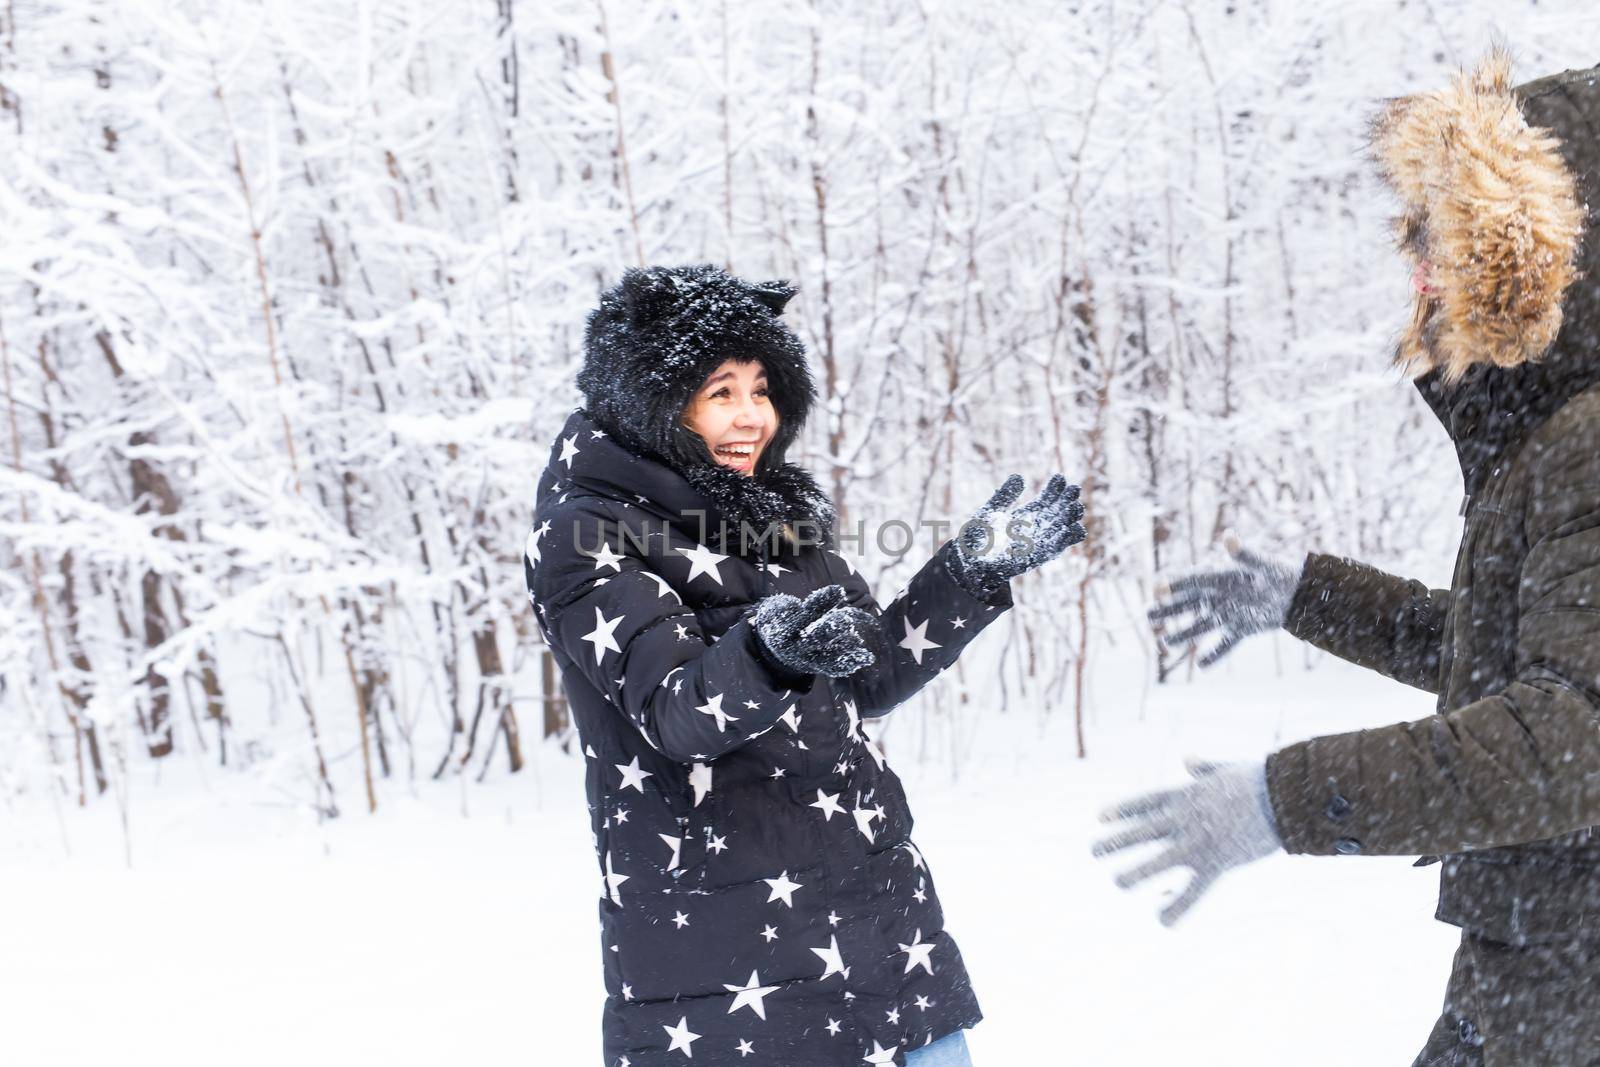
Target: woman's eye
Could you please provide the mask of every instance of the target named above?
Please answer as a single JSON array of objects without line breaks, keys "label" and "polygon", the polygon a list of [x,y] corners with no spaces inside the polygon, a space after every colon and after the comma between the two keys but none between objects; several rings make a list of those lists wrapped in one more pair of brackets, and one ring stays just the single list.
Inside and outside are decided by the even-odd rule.
[{"label": "woman's eye", "polygon": [[725,398],[730,395],[728,389],[725,387],[712,394],[713,399]]}]

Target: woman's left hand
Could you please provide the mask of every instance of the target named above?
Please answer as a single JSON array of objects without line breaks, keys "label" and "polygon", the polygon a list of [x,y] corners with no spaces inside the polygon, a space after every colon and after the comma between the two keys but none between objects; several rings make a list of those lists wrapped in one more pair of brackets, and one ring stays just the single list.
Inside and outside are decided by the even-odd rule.
[{"label": "woman's left hand", "polygon": [[1025,487],[1022,477],[1013,474],[957,533],[951,558],[953,576],[971,593],[985,598],[1011,579],[1060,555],[1067,548],[1083,541],[1087,534],[1081,522],[1085,512],[1079,500],[1080,488],[1056,473],[1036,499],[1020,508],[1011,509]]}]

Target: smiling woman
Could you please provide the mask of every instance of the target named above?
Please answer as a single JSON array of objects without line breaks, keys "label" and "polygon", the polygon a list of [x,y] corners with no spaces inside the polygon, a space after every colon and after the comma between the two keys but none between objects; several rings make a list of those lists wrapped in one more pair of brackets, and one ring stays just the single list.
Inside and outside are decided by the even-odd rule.
[{"label": "smiling woman", "polygon": [[747,475],[753,472],[764,450],[776,431],[780,418],[770,398],[766,370],[759,361],[727,359],[712,372],[685,408],[682,418],[683,425],[700,436],[718,464]]},{"label": "smiling woman", "polygon": [[[554,441],[525,550],[525,580],[541,631],[559,667],[589,768],[585,783],[595,852],[607,1003],[603,1019],[606,1067],[741,1066],[752,1053],[765,1063],[836,1067],[865,1063],[967,1066],[963,1033],[982,1017],[959,951],[948,931],[929,865],[911,839],[912,817],[899,779],[861,727],[916,694],[1012,605],[1008,580],[1082,539],[1081,506],[1059,475],[1034,504],[1015,509],[1035,533],[1034,550],[992,559],[955,540],[940,548],[887,608],[879,607],[862,575],[835,550],[831,503],[807,470],[785,459],[816,398],[803,346],[780,317],[794,290],[783,282],[749,283],[709,265],[628,270],[590,316],[579,385],[585,400]],[[994,541],[987,517],[1012,508],[1024,484],[1014,476],[979,514],[977,541]]]}]

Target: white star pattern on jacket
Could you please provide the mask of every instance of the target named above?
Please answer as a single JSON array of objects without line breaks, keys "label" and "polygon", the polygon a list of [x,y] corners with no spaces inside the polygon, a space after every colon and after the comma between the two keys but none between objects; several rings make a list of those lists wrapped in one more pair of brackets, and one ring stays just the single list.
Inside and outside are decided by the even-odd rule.
[{"label": "white star pattern on jacket", "polygon": [[710,765],[702,762],[695,762],[689,775],[689,782],[694,794],[693,804],[697,807],[712,790],[713,770]]},{"label": "white star pattern on jacket", "polygon": [[723,693],[710,696],[707,703],[696,707],[697,711],[713,717],[717,724],[719,733],[726,731],[728,723],[739,721],[737,717],[728,714],[722,710]]},{"label": "white star pattern on jacket", "polygon": [[841,702],[846,715],[848,724],[847,731],[847,736],[854,736],[859,730],[860,718],[855,702],[847,699]]},{"label": "white star pattern on jacket", "polygon": [[643,794],[643,779],[654,776],[652,772],[642,770],[639,765],[639,759],[636,755],[628,765],[613,765],[622,773],[622,782],[619,788],[619,792],[630,787]]},{"label": "white star pattern on jacket", "polygon": [[614,871],[612,856],[608,850],[605,863],[606,872],[604,880],[607,887],[607,893],[612,902],[620,906],[622,902],[619,891],[620,885],[629,880],[630,876],[618,874]]},{"label": "white star pattern on jacket", "polygon": [[929,975],[933,975],[934,971],[931,963],[930,954],[934,947],[933,943],[922,943],[921,938],[921,932],[919,928],[914,935],[912,944],[899,944],[899,951],[907,954],[908,958],[906,962],[904,973],[909,973],[916,966],[923,966]]},{"label": "white star pattern on jacket", "polygon": [[609,567],[620,574],[621,571],[621,561],[626,557],[613,551],[608,543],[602,543],[596,552],[582,552],[595,560],[594,569]]},{"label": "white star pattern on jacket", "polygon": [[841,952],[838,943],[837,936],[831,936],[829,946],[821,948],[811,948],[810,950],[821,958],[824,964],[825,968],[821,978],[826,978],[836,973],[843,975],[848,979],[848,971],[843,964]]},{"label": "white star pattern on jacket", "polygon": [[676,1027],[662,1027],[672,1039],[667,1051],[682,1051],[686,1058],[692,1058],[692,1051],[691,1046],[693,1042],[700,1039],[701,1035],[691,1032],[687,1024],[687,1018],[683,1015]]},{"label": "white star pattern on jacket", "polygon": [[874,1039],[874,1051],[864,1057],[864,1062],[870,1064],[893,1064],[898,1047],[885,1048]]},{"label": "white star pattern on jacket", "polygon": [[685,580],[690,581],[702,574],[709,576],[720,585],[723,579],[718,568],[720,563],[728,559],[727,555],[715,553],[704,546],[697,544],[693,550],[680,548],[675,550],[685,556],[691,563],[690,572]]},{"label": "white star pattern on jacket", "polygon": [[619,615],[611,619],[606,619],[600,608],[595,607],[596,627],[581,638],[593,644],[596,665],[600,664],[606,651],[620,652],[621,650],[615,639],[614,633],[618,625],[625,619],[625,615]]},{"label": "white star pattern on jacket", "polygon": [[827,794],[820,787],[817,791],[817,800],[809,805],[820,810],[824,814],[824,822],[831,822],[832,813],[844,814],[844,809],[838,802],[839,794]]},{"label": "white star pattern on jacket", "polygon": [[657,584],[659,597],[670,596],[680,604],[684,603],[681,597],[671,586],[667,579],[653,571],[647,570],[639,571]]},{"label": "white star pattern on jacket", "polygon": [[785,871],[776,879],[763,879],[772,891],[766,903],[770,903],[781,900],[788,907],[793,908],[793,893],[799,889],[804,888],[802,884],[792,882]]},{"label": "white star pattern on jacket", "polygon": [[766,1016],[763,998],[780,987],[761,987],[756,970],[752,971],[746,985],[723,984],[725,989],[738,994],[728,1009],[728,1015],[743,1007],[749,1007],[760,1019],[765,1020]]},{"label": "white star pattern on jacket", "polygon": [[671,858],[666,870],[671,871],[679,868],[682,839],[674,835],[658,834],[659,839],[668,845],[671,851]]},{"label": "white star pattern on jacket", "polygon": [[570,471],[573,459],[581,452],[577,447],[578,435],[574,433],[571,437],[564,439],[562,450],[559,461],[564,462]]},{"label": "white star pattern on jacket", "polygon": [[549,521],[543,521],[539,526],[531,530],[525,544],[525,554],[529,560],[531,565],[536,566],[541,560],[541,555],[538,544],[543,535],[550,531],[551,525]]},{"label": "white star pattern on jacket", "polygon": [[859,830],[869,843],[875,840],[874,832],[871,826],[872,821],[880,817],[882,813],[875,808],[864,808],[857,806],[852,812]]},{"label": "white star pattern on jacket", "polygon": [[911,652],[917,664],[921,666],[923,653],[928,650],[943,646],[927,639],[926,632],[929,620],[925,620],[916,626],[912,626],[909,615],[902,619],[905,635],[898,646]]}]

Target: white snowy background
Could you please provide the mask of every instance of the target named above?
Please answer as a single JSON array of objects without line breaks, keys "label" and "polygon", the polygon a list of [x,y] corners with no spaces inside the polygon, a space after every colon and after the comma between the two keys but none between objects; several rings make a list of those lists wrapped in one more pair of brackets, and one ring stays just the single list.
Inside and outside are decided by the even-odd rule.
[{"label": "white snowy background", "polygon": [[1142,615],[1155,579],[1216,558],[1227,528],[1268,553],[1336,550],[1440,585],[1449,575],[1460,483],[1444,436],[1386,359],[1408,281],[1384,229],[1390,205],[1360,153],[1364,122],[1381,97],[1435,86],[1500,40],[1527,77],[1600,61],[1600,17],[1590,0],[871,3],[744,2],[215,3],[7,0],[0,8],[0,1046],[3,1063],[597,1063],[601,988],[581,762],[521,587],[519,552],[550,438],[574,403],[584,313],[625,265],[706,260],[802,287],[788,317],[809,345],[824,401],[798,452],[833,491],[880,595],[890,595],[935,547],[925,532],[903,554],[886,521],[961,520],[1012,470],[1038,485],[1055,469],[1085,484],[1091,542],[1017,586],[1018,607],[945,678],[876,727],[911,796],[918,833],[988,1016],[971,1037],[979,1067],[1036,1063],[1408,1064],[1437,1013],[1454,938],[1430,919],[1435,876],[1402,860],[1278,858],[1228,876],[1176,931],[1155,923],[1160,887],[1124,895],[1087,853],[1103,805],[1179,775],[1183,755],[1252,758],[1301,737],[1427,714],[1428,699],[1277,638],[1260,638],[1205,675],[1155,648]]}]

